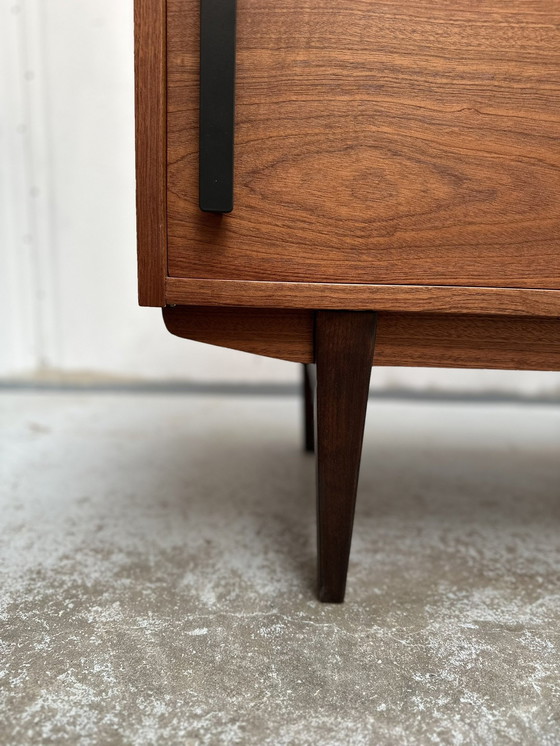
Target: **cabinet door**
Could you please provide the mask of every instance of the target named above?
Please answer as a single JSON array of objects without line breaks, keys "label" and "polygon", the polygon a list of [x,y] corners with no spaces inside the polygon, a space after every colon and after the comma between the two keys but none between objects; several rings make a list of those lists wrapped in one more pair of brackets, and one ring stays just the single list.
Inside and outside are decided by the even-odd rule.
[{"label": "cabinet door", "polygon": [[220,216],[201,212],[198,205],[199,0],[167,0],[168,274],[173,277],[308,282],[450,285],[560,289],[560,3],[556,0],[279,0],[238,0],[235,138],[235,205],[232,213]]}]

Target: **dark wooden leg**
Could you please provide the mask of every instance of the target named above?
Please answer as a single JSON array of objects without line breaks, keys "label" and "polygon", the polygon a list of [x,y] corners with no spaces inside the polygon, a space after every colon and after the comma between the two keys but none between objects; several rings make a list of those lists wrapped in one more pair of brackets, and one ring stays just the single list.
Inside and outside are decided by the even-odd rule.
[{"label": "dark wooden leg", "polygon": [[315,391],[315,373],[314,366],[307,364],[303,364],[303,405],[304,427],[304,448],[306,452],[313,453],[315,449],[314,403]]},{"label": "dark wooden leg", "polygon": [[317,372],[316,411],[318,558],[319,574],[319,597],[320,601],[340,603],[344,600],[364,428],[375,339],[376,317],[375,312],[335,311],[317,311],[315,319],[315,355]]}]

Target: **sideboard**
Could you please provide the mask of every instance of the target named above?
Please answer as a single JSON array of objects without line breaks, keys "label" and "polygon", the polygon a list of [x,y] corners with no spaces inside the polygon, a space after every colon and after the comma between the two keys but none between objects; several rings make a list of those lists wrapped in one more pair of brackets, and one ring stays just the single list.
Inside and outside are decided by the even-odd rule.
[{"label": "sideboard", "polygon": [[319,598],[330,603],[344,599],[371,365],[560,370],[560,4],[555,0],[339,0],[335,3],[304,0],[135,0],[137,203],[139,298],[141,305],[162,307],[166,329],[181,337],[305,364],[306,448],[316,450]]}]

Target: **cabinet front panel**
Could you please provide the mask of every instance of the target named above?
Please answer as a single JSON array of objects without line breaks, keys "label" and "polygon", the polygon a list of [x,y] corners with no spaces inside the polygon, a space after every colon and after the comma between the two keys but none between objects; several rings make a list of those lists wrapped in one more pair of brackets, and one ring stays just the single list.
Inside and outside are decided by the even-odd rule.
[{"label": "cabinet front panel", "polygon": [[238,0],[234,210],[223,216],[200,212],[198,205],[199,0],[168,0],[168,273],[173,277],[301,282],[332,282],[560,288],[560,3],[556,0],[279,0]]}]

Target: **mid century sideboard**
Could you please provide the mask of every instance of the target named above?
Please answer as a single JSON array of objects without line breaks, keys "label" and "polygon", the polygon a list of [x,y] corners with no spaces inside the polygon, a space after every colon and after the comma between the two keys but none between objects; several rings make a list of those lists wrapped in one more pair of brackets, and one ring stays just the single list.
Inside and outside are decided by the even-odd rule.
[{"label": "mid century sideboard", "polygon": [[162,307],[166,328],[177,336],[311,365],[306,376],[307,448],[313,449],[312,420],[316,420],[319,598],[340,603],[344,596],[371,364],[387,365],[560,370],[560,3],[556,0],[274,0],[135,0],[137,188],[139,295],[141,305]]}]

